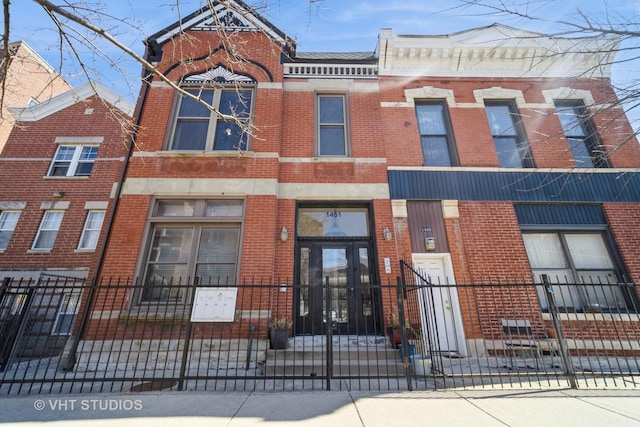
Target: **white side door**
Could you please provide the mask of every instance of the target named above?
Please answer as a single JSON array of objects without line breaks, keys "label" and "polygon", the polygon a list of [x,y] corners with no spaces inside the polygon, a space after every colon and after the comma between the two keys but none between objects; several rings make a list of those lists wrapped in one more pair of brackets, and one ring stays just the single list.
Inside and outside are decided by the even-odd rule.
[{"label": "white side door", "polygon": [[[455,283],[451,261],[449,254],[420,254],[413,254],[414,267],[419,271],[421,276],[427,278],[433,285],[451,285],[439,287],[437,286],[424,288],[419,294],[422,307],[428,307],[426,318],[422,319],[423,325],[426,323],[430,332],[431,342],[437,343],[440,353],[463,356],[468,356],[458,295]],[[424,326],[423,331],[428,330]]]}]

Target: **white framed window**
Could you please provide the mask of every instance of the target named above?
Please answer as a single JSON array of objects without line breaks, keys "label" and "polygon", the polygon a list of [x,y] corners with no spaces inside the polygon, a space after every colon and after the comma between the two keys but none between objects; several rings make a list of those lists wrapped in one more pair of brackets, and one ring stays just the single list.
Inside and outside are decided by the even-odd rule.
[{"label": "white framed window", "polygon": [[161,200],[156,202],[152,219],[144,273],[145,280],[140,299],[142,303],[159,302],[182,303],[188,299],[189,286],[237,286],[236,280],[242,223],[244,215],[244,199],[222,199],[220,200]]},{"label": "white framed window", "polygon": [[17,224],[21,211],[5,210],[0,212],[0,251],[5,251],[11,238]]},{"label": "white framed window", "polygon": [[348,120],[347,101],[346,95],[342,94],[318,94],[316,97],[316,120],[317,144],[316,151],[318,156],[349,156]]},{"label": "white framed window", "polygon": [[54,158],[49,170],[48,176],[68,177],[79,176],[90,176],[98,151],[98,145],[59,145],[54,156]]},{"label": "white framed window", "polygon": [[221,114],[232,117],[226,121],[201,103],[184,96],[180,96],[170,147],[171,150],[189,150],[200,151],[223,150],[248,150],[249,138],[248,128],[251,115],[253,98],[253,89],[230,87],[219,89],[188,89],[187,91],[218,110]]},{"label": "white framed window", "polygon": [[90,210],[88,213],[79,242],[78,249],[83,250],[96,250],[98,240],[105,215],[105,210]]},{"label": "white framed window", "polygon": [[78,312],[80,301],[80,292],[73,292],[71,293],[64,293],[61,298],[60,304],[58,308],[52,330],[51,335],[70,335],[72,331],[74,321]]},{"label": "white framed window", "polygon": [[64,211],[49,210],[45,212],[32,247],[33,250],[50,250],[52,249],[64,215]]}]

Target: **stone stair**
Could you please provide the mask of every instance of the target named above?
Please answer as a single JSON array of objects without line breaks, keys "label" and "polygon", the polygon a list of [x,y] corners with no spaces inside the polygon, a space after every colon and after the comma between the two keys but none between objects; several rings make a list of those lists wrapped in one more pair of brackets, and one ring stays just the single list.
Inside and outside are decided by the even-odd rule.
[{"label": "stone stair", "polygon": [[[405,369],[400,358],[399,351],[390,347],[384,337],[350,337],[341,336],[333,338],[332,364],[332,376],[339,377],[378,377],[382,376],[397,377],[405,375]],[[264,365],[264,374],[268,376],[289,377],[323,377],[327,375],[327,351],[324,337],[297,337],[289,340],[289,348],[282,350],[267,350]]]}]

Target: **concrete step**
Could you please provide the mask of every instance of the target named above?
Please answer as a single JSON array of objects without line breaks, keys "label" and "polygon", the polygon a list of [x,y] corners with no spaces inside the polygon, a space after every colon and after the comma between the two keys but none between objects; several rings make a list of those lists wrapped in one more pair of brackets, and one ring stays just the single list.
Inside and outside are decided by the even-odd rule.
[{"label": "concrete step", "polygon": [[[351,349],[347,351],[343,349],[333,352],[333,374],[337,376],[356,375],[354,376],[380,375],[401,376],[406,374],[397,350],[388,348],[376,348],[365,351]],[[327,371],[326,352],[317,350],[286,349],[288,350],[267,350],[264,368],[265,375],[290,376],[325,376]]]}]

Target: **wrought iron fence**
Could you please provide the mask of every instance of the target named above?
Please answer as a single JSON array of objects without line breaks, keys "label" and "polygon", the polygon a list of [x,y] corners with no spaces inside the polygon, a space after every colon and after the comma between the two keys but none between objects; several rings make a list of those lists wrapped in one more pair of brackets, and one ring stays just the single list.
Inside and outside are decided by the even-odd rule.
[{"label": "wrought iron fence", "polygon": [[[304,289],[298,284],[280,280],[247,280],[235,286],[203,286],[167,280],[163,287],[176,298],[143,298],[144,289],[133,280],[103,280],[92,284],[76,279],[51,278],[34,281],[15,280],[0,287],[0,394],[112,392],[156,390],[283,390],[318,389],[403,390],[466,387],[636,387],[640,379],[640,319],[634,304],[623,310],[560,310],[555,298],[540,304],[540,286],[528,283],[435,284],[403,262],[401,275],[395,284],[368,285],[378,302],[366,314],[375,317],[375,326],[360,334],[341,335],[351,318],[331,311],[331,296],[350,291],[346,287],[325,285],[322,335],[300,335],[305,328],[304,309],[298,299]],[[275,319],[297,320],[285,334],[285,348],[279,348],[273,327]],[[635,295],[635,284],[623,284],[624,291]],[[542,289],[545,298],[557,289],[549,286]]]}]

